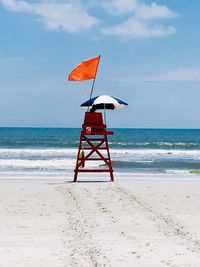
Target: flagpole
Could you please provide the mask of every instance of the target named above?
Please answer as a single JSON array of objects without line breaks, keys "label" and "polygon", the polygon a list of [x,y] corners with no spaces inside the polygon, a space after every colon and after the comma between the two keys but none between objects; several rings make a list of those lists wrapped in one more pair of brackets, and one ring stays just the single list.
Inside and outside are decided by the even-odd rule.
[{"label": "flagpole", "polygon": [[93,80],[92,87],[90,92],[90,96],[88,106],[87,113],[89,111],[90,101],[91,100],[94,87],[96,79],[96,77],[97,73],[100,60],[101,56],[102,55],[99,55],[99,59],[96,70],[94,79]]}]

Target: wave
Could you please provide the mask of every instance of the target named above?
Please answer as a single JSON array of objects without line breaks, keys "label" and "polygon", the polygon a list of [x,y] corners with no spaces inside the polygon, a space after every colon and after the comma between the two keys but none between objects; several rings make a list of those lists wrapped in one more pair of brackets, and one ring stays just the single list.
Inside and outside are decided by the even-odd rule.
[{"label": "wave", "polygon": [[[117,149],[111,148],[110,151],[111,155],[114,159],[118,158],[122,158],[128,160],[131,158],[136,161],[149,160],[153,160],[157,158],[172,158],[176,157],[181,159],[187,157],[196,159],[200,159],[200,150],[196,150],[164,149]],[[77,148],[44,148],[40,149],[36,148],[32,149],[28,148],[21,149],[13,148],[0,148],[0,159],[49,159],[76,158],[77,154]],[[89,152],[85,151],[85,155]]]},{"label": "wave", "polygon": [[[133,172],[131,173],[144,172],[167,173],[171,171],[181,170],[187,170],[187,172],[194,170],[193,173],[197,173],[200,168],[200,150],[174,149],[130,149],[110,148],[111,156],[114,170],[121,172]],[[21,172],[36,173],[38,172],[43,173],[45,172],[50,174],[55,173],[60,173],[73,172],[75,165],[77,153],[77,148],[33,148],[35,149],[27,148],[0,148],[0,173]],[[102,161],[91,161],[87,163],[87,167],[90,166],[91,168],[102,165]],[[87,156],[87,151],[84,152]]]},{"label": "wave", "polygon": [[[42,159],[44,160],[36,159],[35,160],[29,159],[1,159],[0,162],[0,173],[5,172],[12,172],[14,171],[19,172],[24,171],[33,172],[38,171],[43,172],[47,172],[51,173],[52,171],[55,172],[59,172],[61,171],[66,172],[73,171],[75,166],[76,160],[76,158],[71,159],[65,158],[63,159]],[[91,168],[95,167],[99,165],[97,162],[89,162],[89,164],[88,164]]]},{"label": "wave", "polygon": [[3,159],[5,160],[0,160],[0,170],[5,170],[5,169],[9,170],[27,169],[32,170],[36,169],[41,170],[64,170],[68,168],[70,168],[75,165],[75,160],[55,160],[57,159],[49,160],[31,160],[13,159]]},{"label": "wave", "polygon": [[133,169],[141,168],[146,169],[144,168],[160,169],[164,168],[168,169],[171,168],[176,169],[174,168],[185,169],[196,168],[200,169],[200,162],[198,161],[186,161],[182,160],[182,161],[171,160],[164,161],[166,160],[159,160],[151,161],[147,160],[139,161],[130,161],[116,160],[112,161],[114,167],[119,168],[135,168]]},{"label": "wave", "polygon": [[63,148],[0,148],[0,155],[3,155],[8,157],[17,156],[19,157],[24,156],[59,156],[74,155],[76,152],[77,154],[77,149],[75,149],[69,148],[71,149]]},{"label": "wave", "polygon": [[200,173],[200,169],[181,169],[183,170],[177,169],[168,169],[170,170],[165,170],[161,171],[161,173],[166,174],[186,174],[199,175]]},{"label": "wave", "polygon": [[188,172],[191,174],[200,174],[200,170],[198,169],[193,169]]},{"label": "wave", "polygon": [[200,144],[198,143],[193,143],[175,142],[109,142],[109,145],[112,147],[116,147],[121,148],[119,147],[136,148],[153,148],[157,149],[162,148],[172,148],[185,149],[183,148],[192,149],[200,149]]},{"label": "wave", "polygon": [[168,149],[112,149],[111,152],[114,156],[116,154],[121,155],[119,154],[128,155],[133,155],[138,156],[136,155],[156,156],[154,155],[161,156],[189,156],[200,157],[200,150],[192,150]]},{"label": "wave", "polygon": [[[39,140],[35,139],[27,140],[19,139],[15,140],[3,139],[5,140],[0,140],[0,148],[75,148],[79,145],[79,141],[78,139],[70,141],[55,139],[57,140],[48,139],[50,140]],[[109,143],[110,147],[115,148],[131,148],[135,149],[140,148],[149,148],[156,149],[163,148],[186,149],[184,148],[191,149],[200,149],[200,143],[190,142],[168,142],[160,141],[144,142],[122,141],[117,141],[113,140],[115,141],[109,141]]]},{"label": "wave", "polygon": [[0,159],[25,159],[23,158],[32,159],[39,159],[64,158],[72,158],[76,157],[77,153],[77,147],[76,149],[70,148],[0,148]]}]

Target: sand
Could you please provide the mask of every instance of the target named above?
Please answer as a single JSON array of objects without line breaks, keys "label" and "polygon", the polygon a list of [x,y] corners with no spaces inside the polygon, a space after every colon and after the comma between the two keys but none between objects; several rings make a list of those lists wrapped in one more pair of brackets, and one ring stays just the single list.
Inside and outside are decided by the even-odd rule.
[{"label": "sand", "polygon": [[13,180],[5,179],[0,181],[0,267],[45,267],[76,266],[80,267],[98,266],[159,267],[166,266],[181,267],[200,267],[200,180],[119,180],[113,183],[105,182],[90,182],[72,183],[60,180]]}]

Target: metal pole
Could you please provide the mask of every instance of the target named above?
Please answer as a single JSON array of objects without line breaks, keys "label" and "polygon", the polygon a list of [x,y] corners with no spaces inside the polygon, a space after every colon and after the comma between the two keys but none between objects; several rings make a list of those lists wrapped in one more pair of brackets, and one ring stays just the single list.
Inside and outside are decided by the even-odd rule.
[{"label": "metal pole", "polygon": [[105,104],[104,105],[104,122],[106,126],[106,117]]},{"label": "metal pole", "polygon": [[94,77],[91,90],[90,95],[88,106],[87,112],[88,110],[89,112],[90,100],[91,100],[94,87],[96,79],[96,77],[97,73],[100,60],[101,56],[102,55],[99,55],[99,59],[96,70],[95,77]]},{"label": "metal pole", "polygon": [[92,88],[91,89],[89,101],[88,106],[87,113],[89,111],[90,101],[91,100],[93,91],[96,78],[96,75],[95,78],[93,80]]}]

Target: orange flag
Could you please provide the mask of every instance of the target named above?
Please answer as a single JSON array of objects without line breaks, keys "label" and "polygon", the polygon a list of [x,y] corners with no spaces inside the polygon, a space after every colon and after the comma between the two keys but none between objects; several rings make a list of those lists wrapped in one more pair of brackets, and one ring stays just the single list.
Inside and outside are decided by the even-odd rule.
[{"label": "orange flag", "polygon": [[96,77],[96,75],[100,58],[100,56],[94,58],[86,60],[82,62],[76,67],[75,67],[69,75],[68,78],[69,81],[82,81],[92,79]]}]

